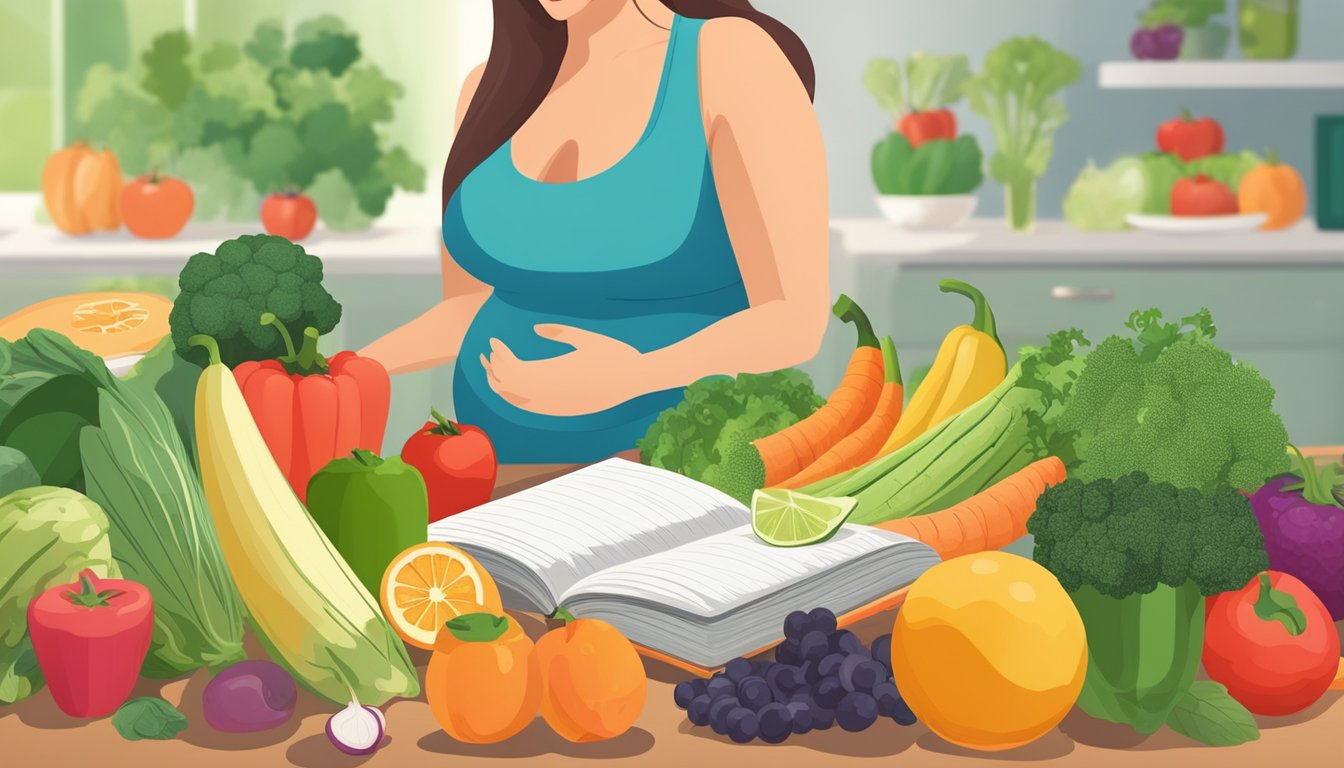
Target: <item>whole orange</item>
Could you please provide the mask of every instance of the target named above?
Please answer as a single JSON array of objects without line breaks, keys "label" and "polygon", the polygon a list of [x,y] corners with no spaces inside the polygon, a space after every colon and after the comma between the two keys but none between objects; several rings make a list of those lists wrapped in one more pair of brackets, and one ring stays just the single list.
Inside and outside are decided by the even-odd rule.
[{"label": "whole orange", "polygon": [[194,196],[189,186],[181,180],[151,173],[127,183],[122,189],[120,203],[122,220],[129,231],[141,238],[167,238],[177,235],[188,221],[194,209]]},{"label": "whole orange", "polygon": [[545,689],[541,710],[543,718],[559,735],[573,742],[587,742],[608,739],[622,734],[636,722],[645,704],[647,683],[645,670],[635,647],[613,626],[601,620],[577,619],[549,632],[538,641],[536,648]]},{"label": "whole orange", "polygon": [[449,736],[461,742],[484,744],[502,741],[522,731],[536,716],[543,693],[542,680],[533,643],[516,623],[506,617],[483,613],[463,615],[447,622],[440,632],[426,673],[425,686],[427,701],[438,723]]}]

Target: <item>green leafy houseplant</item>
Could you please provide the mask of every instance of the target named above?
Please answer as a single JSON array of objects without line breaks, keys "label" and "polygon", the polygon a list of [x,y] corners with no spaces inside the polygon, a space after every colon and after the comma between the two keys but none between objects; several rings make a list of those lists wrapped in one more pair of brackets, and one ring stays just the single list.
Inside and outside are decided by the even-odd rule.
[{"label": "green leafy houseplant", "polygon": [[1006,187],[1008,221],[1014,230],[1029,231],[1034,221],[1037,180],[1045,173],[1052,155],[1054,135],[1069,117],[1065,106],[1055,97],[1061,90],[1077,81],[1081,75],[1081,66],[1075,58],[1035,36],[1009,38],[987,54],[982,71],[965,83],[965,91],[972,110],[988,119],[997,145],[990,162],[990,175]]},{"label": "green leafy houseplant", "polygon": [[103,63],[88,70],[75,108],[81,138],[112,148],[126,173],[137,175],[158,167],[190,183],[196,196],[196,219],[250,220],[256,217],[260,196],[284,189],[300,189],[314,199],[325,224],[332,229],[362,229],[382,213],[396,188],[418,191],[424,188],[425,170],[400,147],[389,147],[380,129],[394,117],[394,105],[403,88],[362,56],[357,35],[334,16],[322,16],[299,24],[290,40],[280,22],[261,22],[248,41],[197,44],[182,31],[160,34],[129,69],[117,70]]}]

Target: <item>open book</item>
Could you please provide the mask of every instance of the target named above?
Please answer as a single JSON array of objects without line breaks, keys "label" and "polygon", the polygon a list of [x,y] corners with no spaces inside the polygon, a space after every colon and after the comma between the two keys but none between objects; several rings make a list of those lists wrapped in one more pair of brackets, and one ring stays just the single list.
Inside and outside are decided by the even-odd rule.
[{"label": "open book", "polygon": [[449,542],[472,554],[495,579],[507,608],[550,614],[562,606],[577,618],[599,618],[612,624],[636,644],[694,666],[711,668],[779,641],[784,617],[792,610],[825,607],[840,616],[902,589],[940,559],[928,546],[909,538],[866,526],[846,525],[825,543],[784,549],[761,542],[751,530],[749,510],[718,490],[672,472],[621,459],[609,459],[429,525],[429,540]]}]

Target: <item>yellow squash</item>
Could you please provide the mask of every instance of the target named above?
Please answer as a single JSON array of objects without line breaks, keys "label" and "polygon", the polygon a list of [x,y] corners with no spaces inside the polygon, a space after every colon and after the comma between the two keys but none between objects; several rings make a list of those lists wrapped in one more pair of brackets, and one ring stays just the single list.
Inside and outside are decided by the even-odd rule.
[{"label": "yellow squash", "polygon": [[208,348],[211,362],[201,374],[196,393],[195,414],[201,479],[223,553],[252,624],[273,659],[283,664],[305,687],[333,702],[348,702],[353,694],[362,703],[378,706],[395,697],[415,697],[419,691],[418,677],[405,649],[374,600],[294,494],[268,450],[231,371],[220,362],[218,346],[210,337],[193,336],[190,343]]},{"label": "yellow squash", "polygon": [[965,295],[974,302],[975,315],[971,324],[956,327],[946,336],[930,371],[912,396],[906,411],[877,455],[884,456],[904,446],[946,419],[959,413],[985,396],[1001,383],[1006,374],[1006,356],[997,335],[994,317],[984,295],[977,289],[959,280],[942,280],[939,287],[942,291]]}]

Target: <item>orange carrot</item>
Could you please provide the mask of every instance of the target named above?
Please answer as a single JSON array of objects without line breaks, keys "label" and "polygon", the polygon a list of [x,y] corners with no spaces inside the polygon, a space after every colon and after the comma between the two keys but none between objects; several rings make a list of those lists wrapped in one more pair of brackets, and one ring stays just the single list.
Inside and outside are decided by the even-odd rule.
[{"label": "orange carrot", "polygon": [[875,410],[883,385],[883,363],[878,340],[866,315],[848,296],[841,295],[832,310],[842,321],[855,324],[858,334],[858,341],[841,382],[824,405],[806,418],[776,433],[752,442],[759,454],[764,471],[764,487],[772,487],[800,472],[866,421]]},{"label": "orange carrot", "polygon": [[797,474],[772,487],[795,489],[860,466],[875,456],[894,429],[901,415],[904,393],[898,358],[891,337],[885,337],[880,341],[885,376],[879,399],[872,414],[857,428]]},{"label": "orange carrot", "polygon": [[1027,519],[1034,513],[1038,499],[1047,488],[1063,481],[1067,475],[1061,459],[1052,456],[1035,462],[1005,478],[989,488],[954,506],[930,514],[887,521],[875,527],[905,535],[930,545],[944,560],[968,554],[999,549],[1027,534]]}]

